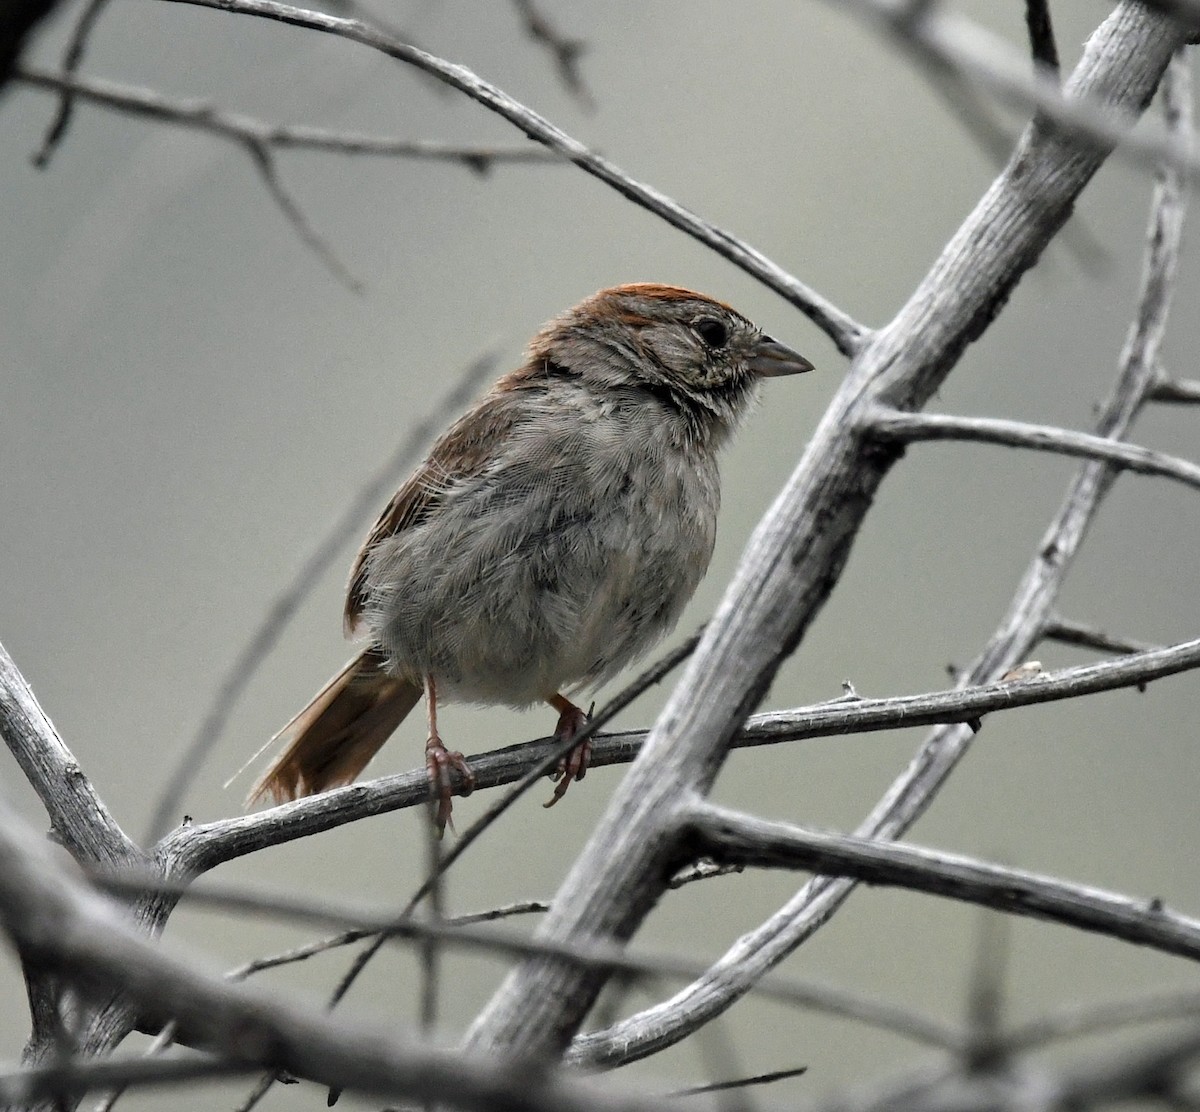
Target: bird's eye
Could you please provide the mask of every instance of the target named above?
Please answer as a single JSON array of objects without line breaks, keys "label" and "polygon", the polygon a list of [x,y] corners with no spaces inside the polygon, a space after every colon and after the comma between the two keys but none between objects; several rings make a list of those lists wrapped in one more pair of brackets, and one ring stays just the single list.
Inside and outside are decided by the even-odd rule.
[{"label": "bird's eye", "polygon": [[694,328],[696,332],[708,347],[714,349],[721,349],[727,344],[729,337],[729,332],[725,323],[715,318],[701,318],[695,322]]}]

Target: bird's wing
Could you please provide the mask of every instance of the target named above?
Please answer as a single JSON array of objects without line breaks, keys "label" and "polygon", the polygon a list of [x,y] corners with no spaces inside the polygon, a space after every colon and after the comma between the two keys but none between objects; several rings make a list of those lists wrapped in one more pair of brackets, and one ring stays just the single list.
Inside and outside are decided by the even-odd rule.
[{"label": "bird's wing", "polygon": [[471,410],[451,426],[435,443],[426,459],[400,488],[379,517],[355,558],[351,570],[344,613],[344,630],[347,637],[362,636],[362,617],[367,598],[366,576],[368,556],[378,543],[424,521],[446,497],[447,492],[466,480],[481,474],[498,455],[502,444],[523,419],[525,408],[514,392],[528,385],[527,380],[518,382],[515,374],[504,379]]}]

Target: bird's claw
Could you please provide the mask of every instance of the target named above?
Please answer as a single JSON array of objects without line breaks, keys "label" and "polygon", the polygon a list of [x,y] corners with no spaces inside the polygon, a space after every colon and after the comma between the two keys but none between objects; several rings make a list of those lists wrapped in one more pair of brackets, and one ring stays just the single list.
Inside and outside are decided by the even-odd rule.
[{"label": "bird's claw", "polygon": [[[590,739],[586,739],[573,748],[559,762],[557,767],[550,775],[557,782],[552,797],[543,806],[549,809],[566,794],[571,782],[584,779],[590,763],[591,749]],[[558,743],[565,742],[580,733],[586,725],[589,715],[573,704],[562,711],[553,739]]]},{"label": "bird's claw", "polygon": [[426,743],[426,761],[432,799],[436,801],[434,820],[440,838],[448,824],[453,831],[452,812],[452,799],[454,792],[454,772],[458,775],[461,796],[469,795],[474,789],[476,782],[475,775],[461,752],[448,750],[439,737],[433,736]]}]

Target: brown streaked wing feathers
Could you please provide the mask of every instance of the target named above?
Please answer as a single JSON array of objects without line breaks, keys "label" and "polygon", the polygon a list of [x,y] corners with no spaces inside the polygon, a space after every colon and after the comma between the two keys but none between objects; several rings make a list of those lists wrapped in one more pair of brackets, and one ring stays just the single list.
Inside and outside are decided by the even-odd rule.
[{"label": "brown streaked wing feathers", "polygon": [[427,458],[401,487],[377,520],[353,562],[344,612],[344,633],[348,637],[362,636],[360,620],[367,600],[366,581],[366,561],[370,552],[379,542],[423,521],[441,501],[448,485],[483,472],[497,453],[497,444],[506,437],[520,418],[520,407],[513,405],[510,392],[527,384],[530,370],[527,364],[499,381],[474,409],[455,422],[435,443]]}]

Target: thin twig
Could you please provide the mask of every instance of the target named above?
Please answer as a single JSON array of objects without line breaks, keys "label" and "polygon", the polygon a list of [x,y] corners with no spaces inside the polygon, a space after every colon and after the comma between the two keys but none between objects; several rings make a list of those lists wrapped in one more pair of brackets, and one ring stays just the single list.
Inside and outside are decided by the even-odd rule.
[{"label": "thin twig", "polygon": [[[21,71],[18,78],[31,86],[59,90],[61,97],[59,114],[36,161],[42,166],[63,133],[76,97],[150,118],[201,129],[236,141],[249,155],[274,201],[303,242],[351,292],[362,293],[364,286],[340,258],[329,241],[317,231],[280,178],[271,149],[286,146],[333,150],[343,153],[367,153],[446,158],[451,157],[478,172],[486,172],[495,154],[440,145],[407,143],[364,136],[344,136],[318,129],[286,128],[219,111],[205,102],[175,102],[150,91],[97,82],[80,82],[70,74],[51,74],[31,69]],[[545,153],[528,147],[528,152],[545,161]],[[96,6],[106,0],[92,0]]]},{"label": "thin twig", "polygon": [[[475,916],[437,921],[413,915],[400,922],[390,912],[351,907],[293,893],[264,893],[258,888],[210,882],[188,887],[143,871],[94,873],[91,879],[101,889],[123,895],[151,892],[171,892],[197,905],[255,915],[270,915],[294,923],[349,926],[345,934],[382,935],[391,941],[422,944],[432,940],[451,947],[500,957],[552,956],[617,973],[633,981],[654,982],[666,977],[688,979],[702,974],[707,963],[668,952],[640,953],[612,943],[566,943],[534,939],[522,932],[480,926],[481,920]],[[773,974],[755,986],[755,992],[765,998],[845,1017],[942,1049],[961,1050],[961,1041],[950,1028],[911,1011],[833,987]],[[225,975],[231,983],[243,980],[244,966]],[[1194,944],[1200,950],[1200,927]]]},{"label": "thin twig", "polygon": [[1137,445],[1054,426],[1044,426],[997,418],[965,417],[878,409],[867,418],[870,428],[882,438],[908,443],[931,440],[970,441],[1030,449],[1103,461],[1111,466],[1141,474],[1169,478],[1200,490],[1200,465]]},{"label": "thin twig", "polygon": [[[353,929],[272,955],[252,960],[227,972],[225,977],[232,981],[240,981],[259,972],[299,962],[340,947],[359,941],[377,932],[369,929]],[[545,901],[528,900],[516,902],[483,912],[451,917],[444,921],[449,926],[464,926],[482,922],[490,922],[514,916],[544,913],[550,905]]]},{"label": "thin twig", "polygon": [[543,46],[551,56],[562,83],[586,109],[594,107],[595,101],[583,78],[579,63],[580,58],[586,49],[584,41],[562,35],[538,8],[532,0],[511,0],[524,25],[525,31],[533,41]]},{"label": "thin twig", "polygon": [[148,830],[147,844],[155,843],[170,826],[189,784],[222,735],[233,708],[303,602],[351,540],[364,533],[383,502],[411,468],[434,435],[474,396],[481,382],[493,373],[499,356],[488,351],[475,359],[456,379],[454,386],[426,418],[417,424],[378,469],[372,473],[312,549],[291,580],[269,603],[256,629],[230,665],[195,735],[182,751],[156,805]]},{"label": "thin twig", "polygon": [[1044,72],[1057,74],[1061,69],[1048,0],[1026,0],[1026,24],[1032,57],[1035,64],[1042,67]]},{"label": "thin twig", "polygon": [[769,1084],[803,1075],[808,1071],[808,1066],[770,1072],[745,1078],[689,1087],[672,1091],[664,1095],[670,1098],[688,1097],[713,1092]]},{"label": "thin twig", "polygon": [[[81,66],[89,39],[94,27],[109,0],[87,0],[74,27],[61,64],[64,78],[69,82]],[[65,84],[59,87],[59,106],[54,118],[48,127],[40,149],[33,157],[33,163],[38,169],[46,168],[54,151],[60,144],[66,133],[73,113],[76,91]],[[24,76],[18,68],[13,77],[23,81]]]},{"label": "thin twig", "polygon": [[1131,653],[1145,651],[1154,647],[1148,643],[1126,638],[1118,638],[1097,627],[1065,618],[1057,614],[1052,614],[1044,626],[1042,636],[1047,639],[1110,653]]},{"label": "thin twig", "polygon": [[223,111],[207,100],[170,98],[154,90],[95,79],[83,79],[24,65],[15,73],[15,80],[32,88],[57,91],[76,99],[124,113],[208,132],[241,144],[255,142],[277,149],[311,150],[350,155],[367,155],[456,162],[478,172],[485,172],[497,163],[565,164],[565,160],[554,152],[531,144],[504,146],[465,145],[436,140],[415,140],[340,131],[318,127],[272,123],[241,114]]},{"label": "thin twig", "polygon": [[343,18],[270,0],[172,0],[183,3],[269,19],[346,38],[400,60],[434,76],[510,122],[534,140],[559,153],[630,200],[712,249],[797,307],[828,335],[843,354],[852,355],[871,334],[864,326],[742,240],[699,217],[657,189],[636,180],[568,134],[464,66],[436,57],[360,20]]},{"label": "thin twig", "polygon": [[266,144],[248,140],[244,145],[258,171],[269,193],[304,244],[321,260],[328,270],[346,286],[352,293],[361,294],[365,288],[364,283],[352,273],[339,257],[327,239],[321,235],[309,221],[298,203],[284,187],[278,173],[273,154]]}]

